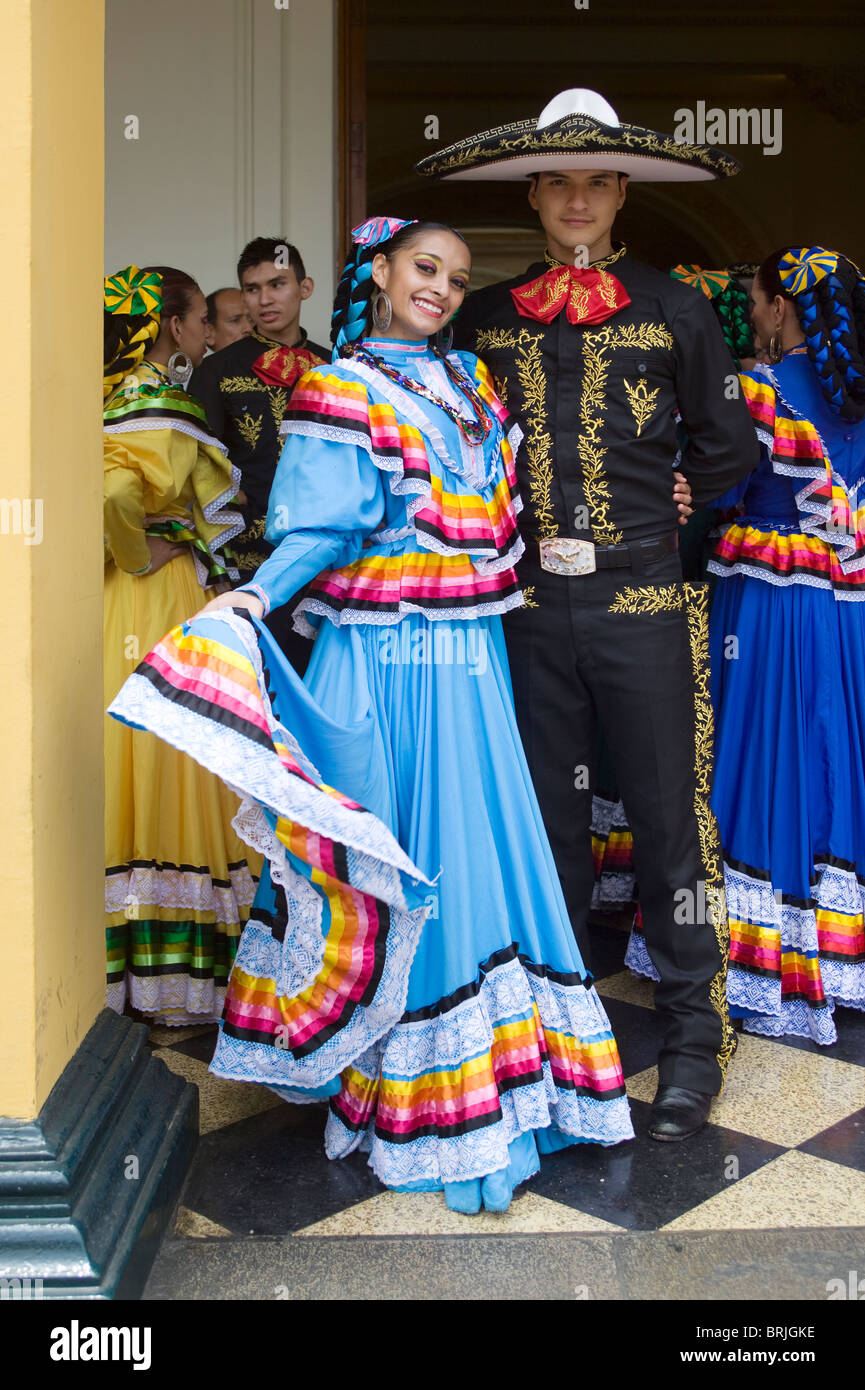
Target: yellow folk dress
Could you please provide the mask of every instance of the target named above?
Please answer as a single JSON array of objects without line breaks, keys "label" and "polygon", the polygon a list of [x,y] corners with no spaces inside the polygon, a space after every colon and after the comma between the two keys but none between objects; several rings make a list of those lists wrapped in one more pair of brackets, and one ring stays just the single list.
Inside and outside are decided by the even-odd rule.
[{"label": "yellow folk dress", "polygon": [[[179,1025],[218,1019],[238,941],[254,897],[260,862],[230,828],[239,801],[218,779],[158,738],[105,717],[107,1004],[121,1012],[127,1003],[156,1022]],[[221,446],[208,433],[203,409],[183,391],[168,384],[149,364],[143,362],[106,403],[104,428],[105,580],[104,607],[104,696],[106,707],[142,658],[168,631],[194,614],[209,598],[204,589],[224,573],[226,561],[220,549],[243,528],[240,514],[227,509],[239,482]],[[148,533],[187,544],[184,552],[153,574],[141,572],[149,562]]]}]

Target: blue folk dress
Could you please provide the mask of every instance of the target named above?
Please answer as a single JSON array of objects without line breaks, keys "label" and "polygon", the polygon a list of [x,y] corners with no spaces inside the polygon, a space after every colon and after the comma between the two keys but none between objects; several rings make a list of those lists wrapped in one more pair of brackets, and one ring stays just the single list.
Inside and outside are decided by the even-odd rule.
[{"label": "blue folk dress", "polygon": [[773,1036],[792,1034],[827,1044],[836,1041],[835,1003],[865,1010],[865,578],[865,513],[855,515],[865,473],[865,424],[847,424],[827,405],[808,355],[795,349],[775,368],[762,367],[742,379],[761,443],[761,463],[737,490],[745,512],[722,536],[709,569],[718,576],[710,621],[710,651],[717,752],[713,804],[725,852],[725,880],[731,935],[728,992],[731,1014],[743,1017],[746,1030]]},{"label": "blue folk dress", "polygon": [[[185,624],[149,655],[111,708],[117,716],[162,734],[218,772],[246,797],[236,827],[268,859],[235,962],[212,1070],[219,1076],[268,1085],[290,1101],[330,1098],[325,1147],[332,1158],[363,1148],[382,1183],[399,1190],[445,1190],[449,1204],[463,1210],[506,1208],[514,1186],[537,1170],[541,1153],[577,1142],[616,1143],[633,1135],[619,1058],[607,1017],[579,956],[518,734],[499,614],[522,602],[513,567],[520,553],[513,451],[520,437],[477,358],[459,352],[449,360],[480,391],[490,426],[483,444],[471,446],[447,412],[354,358],[311,370],[295,388],[268,516],[267,539],[278,547],[249,586],[271,609],[310,585],[294,623],[315,636],[313,655],[302,683],[262,624],[231,609]],[[392,366],[468,414],[468,404],[428,346],[388,340],[368,344]]]}]

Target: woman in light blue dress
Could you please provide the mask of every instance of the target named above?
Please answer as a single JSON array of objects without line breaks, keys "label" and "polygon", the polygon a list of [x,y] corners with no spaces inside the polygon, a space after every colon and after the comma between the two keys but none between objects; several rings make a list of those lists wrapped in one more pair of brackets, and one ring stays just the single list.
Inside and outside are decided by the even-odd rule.
[{"label": "woman in light blue dress", "polygon": [[[249,585],[219,599],[153,649],[111,707],[116,716],[160,734],[218,773],[246,798],[236,827],[268,860],[234,966],[212,1069],[217,1075],[268,1085],[290,1101],[330,1098],[325,1144],[331,1158],[362,1148],[383,1184],[400,1191],[441,1190],[458,1211],[505,1210],[516,1186],[538,1170],[540,1154],[578,1142],[616,1143],[633,1135],[616,1043],[578,952],[516,728],[500,614],[523,602],[513,568],[521,552],[513,453],[521,436],[475,356],[445,351],[441,334],[465,295],[471,258],[461,236],[436,224],[378,218],[357,229],[334,312],[335,362],[310,371],[295,387],[268,516],[267,538],[277,548]],[[316,640],[302,683],[260,620],[308,585],[294,622]]]}]

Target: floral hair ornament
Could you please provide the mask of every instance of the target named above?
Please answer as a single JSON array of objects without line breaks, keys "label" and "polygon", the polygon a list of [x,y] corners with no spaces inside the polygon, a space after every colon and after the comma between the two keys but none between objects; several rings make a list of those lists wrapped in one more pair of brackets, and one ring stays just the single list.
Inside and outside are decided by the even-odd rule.
[{"label": "floral hair ornament", "polygon": [[710,300],[722,293],[728,288],[732,277],[729,273],[722,271],[711,271],[703,270],[699,265],[687,265],[679,264],[670,271],[671,277],[702,291]]},{"label": "floral hair ornament", "polygon": [[413,224],[417,219],[402,220],[397,218],[382,216],[369,219],[352,230],[352,242],[367,247],[371,247],[390,240],[397,232],[406,226]]},{"label": "floral hair ornament", "polygon": [[812,288],[828,274],[834,273],[838,264],[838,256],[836,252],[818,246],[787,251],[781,258],[779,264],[779,275],[784,290],[793,297]]}]

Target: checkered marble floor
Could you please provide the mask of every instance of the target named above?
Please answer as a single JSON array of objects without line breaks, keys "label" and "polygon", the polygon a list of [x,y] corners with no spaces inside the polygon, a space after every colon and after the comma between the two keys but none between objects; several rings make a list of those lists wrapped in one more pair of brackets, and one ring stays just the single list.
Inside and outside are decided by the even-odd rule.
[{"label": "checkered marble floor", "polygon": [[596,984],[618,1038],[637,1141],[608,1149],[586,1144],[543,1159],[541,1173],[520,1191],[507,1214],[463,1215],[449,1211],[441,1194],[396,1195],[383,1189],[360,1154],[332,1163],[323,1154],[324,1105],[289,1106],[263,1089],[217,1079],[208,1072],[215,1028],[153,1029],[151,1040],[157,1058],[200,1088],[201,1142],[177,1217],[174,1238],[279,1237],[485,1236],[659,1232],[760,1232],[808,1228],[865,1227],[865,1014],[841,1008],[836,1016],[840,1041],[826,1049],[802,1040],[773,1040],[742,1034],[723,1097],[715,1103],[710,1123],[693,1139],[674,1145],[649,1140],[645,1129],[654,1091],[660,1030],[650,982],[636,979],[622,965],[627,936],[615,927],[597,926],[592,933]]}]

